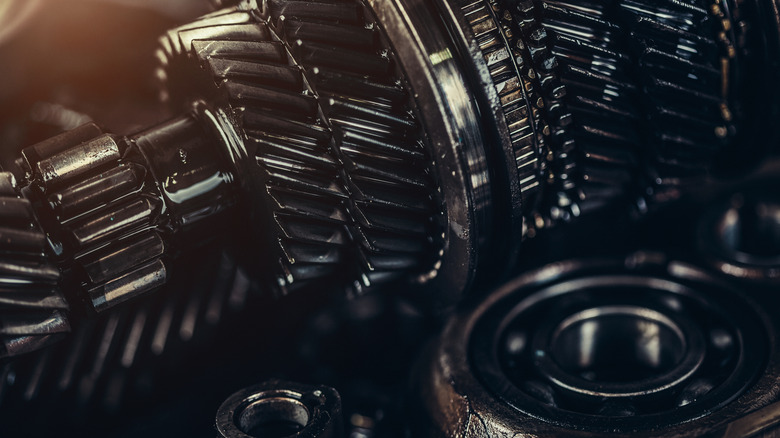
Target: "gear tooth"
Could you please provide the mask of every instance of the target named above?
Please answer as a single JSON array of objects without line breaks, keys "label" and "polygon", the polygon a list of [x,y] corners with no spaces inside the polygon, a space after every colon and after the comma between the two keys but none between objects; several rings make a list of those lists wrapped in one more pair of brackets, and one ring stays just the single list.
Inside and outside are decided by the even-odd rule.
[{"label": "gear tooth", "polygon": [[360,75],[317,66],[308,68],[306,73],[312,80],[315,87],[322,92],[339,95],[350,95],[363,100],[381,99],[393,105],[404,105],[408,97],[403,88],[395,83],[387,83]]},{"label": "gear tooth", "polygon": [[413,235],[425,237],[429,232],[429,228],[428,224],[431,218],[424,215],[402,211],[386,209],[373,205],[364,205],[358,208],[357,204],[354,209],[356,219],[358,224],[365,228],[396,233],[407,236]]},{"label": "gear tooth", "polygon": [[337,180],[334,174],[325,169],[300,161],[270,156],[258,157],[258,161],[267,174],[267,186],[284,186],[318,195],[335,202],[348,197],[345,189]]},{"label": "gear tooth", "polygon": [[391,73],[392,65],[389,58],[377,55],[371,56],[363,51],[338,48],[330,45],[298,40],[291,45],[293,53],[302,65],[309,66],[314,66],[361,75],[379,78],[388,77]]},{"label": "gear tooth", "polygon": [[332,120],[348,120],[359,127],[363,124],[371,124],[365,128],[366,131],[379,130],[386,133],[405,137],[405,134],[418,128],[415,120],[407,114],[401,113],[389,105],[381,103],[375,100],[359,99],[343,96],[333,96],[326,100],[324,109]]},{"label": "gear tooth", "polygon": [[358,190],[353,197],[355,204],[362,208],[363,205],[375,204],[386,208],[419,213],[423,213],[430,212],[431,204],[429,194],[422,192],[402,192],[406,187],[390,184],[385,184],[372,180],[364,180],[351,186]]},{"label": "gear tooth", "polygon": [[396,252],[386,254],[376,253],[361,247],[359,250],[365,268],[367,269],[366,274],[370,273],[379,274],[383,272],[401,274],[408,270],[416,267],[420,262],[419,258],[416,254],[412,254]]},{"label": "gear tooth", "polygon": [[299,90],[302,86],[302,76],[299,70],[295,67],[275,65],[262,62],[216,58],[210,58],[208,64],[211,70],[211,74],[216,78],[221,79],[245,80],[249,82],[282,89]]},{"label": "gear tooth", "polygon": [[200,59],[215,58],[233,60],[242,60],[263,61],[276,64],[283,64],[286,58],[283,45],[279,42],[269,41],[237,41],[218,39],[200,39],[192,41],[193,53]]},{"label": "gear tooth", "polygon": [[354,160],[347,158],[346,167],[349,171],[353,181],[364,179],[381,183],[383,182],[398,187],[410,190],[429,189],[431,185],[425,175],[414,171],[415,169],[409,170],[409,168],[396,165],[394,166],[388,163],[375,164],[371,163],[365,164],[360,160]]},{"label": "gear tooth", "polygon": [[[15,311],[20,311],[24,309],[38,310],[43,309],[68,309],[68,303],[55,285],[35,283],[33,279],[28,278],[26,279],[16,279],[13,285],[4,284],[0,284],[0,290],[2,290],[4,295],[0,300],[0,306],[11,308]],[[23,286],[17,286],[19,282],[23,282]]]},{"label": "gear tooth", "polygon": [[[618,196],[641,183],[633,174],[648,163],[662,174],[661,182],[678,184],[707,170],[714,156],[727,140],[718,136],[733,135],[733,124],[724,120],[730,113],[723,90],[722,56],[727,50],[718,41],[714,28],[717,24],[704,2],[653,2],[620,0],[601,2],[524,2],[518,5],[491,0],[466,5],[463,10],[472,25],[492,75],[506,71],[502,65],[508,58],[496,42],[502,21],[512,32],[511,46],[520,71],[528,67],[532,91],[526,90],[527,95],[539,96],[541,105],[534,105],[546,123],[539,125],[540,155],[534,160],[528,147],[515,149],[520,180],[534,185],[529,159],[543,172],[542,155],[548,154],[553,183],[546,188],[541,213],[550,207],[582,210],[595,208],[585,203],[604,204],[606,196]],[[651,163],[640,162],[641,149],[650,149]],[[490,7],[494,8],[496,18],[489,24]],[[516,138],[531,139],[522,130]],[[501,103],[508,103],[511,93],[506,93]],[[521,116],[514,116],[508,123],[523,120]],[[617,191],[604,186],[611,184],[621,188]]]},{"label": "gear tooth", "polygon": [[[29,353],[44,349],[62,339],[65,333],[56,333],[54,334],[45,334],[41,335],[35,334],[31,335],[11,336],[4,336],[0,337],[2,341],[2,345],[0,345],[0,359],[20,356]],[[29,399],[34,398],[35,394],[31,393]]]},{"label": "gear tooth", "polygon": [[52,310],[33,313],[15,314],[4,317],[3,323],[3,327],[0,327],[0,336],[6,337],[29,336],[42,336],[60,333],[65,333],[70,331],[70,327],[65,314],[59,310]]},{"label": "gear tooth", "polygon": [[327,264],[295,264],[287,267],[287,271],[289,275],[289,282],[287,283],[287,287],[296,286],[303,286],[308,282],[334,275],[339,269]]},{"label": "gear tooth", "polygon": [[191,49],[191,41],[195,39],[209,39],[209,35],[215,35],[220,36],[225,34],[236,39],[242,36],[249,36],[263,34],[264,30],[254,22],[250,14],[244,11],[231,11],[223,14],[207,15],[200,19],[169,31],[160,40],[169,56],[187,54]]},{"label": "gear tooth", "polygon": [[230,81],[223,84],[230,99],[238,104],[263,108],[270,110],[279,110],[291,115],[305,115],[315,118],[318,107],[316,99],[314,97],[288,91],[238,82]]},{"label": "gear tooth", "polygon": [[426,166],[420,162],[427,160],[424,148],[419,140],[401,138],[399,142],[392,138],[388,132],[383,136],[381,131],[373,131],[371,126],[364,124],[358,124],[345,120],[335,120],[334,122],[337,140],[343,153],[353,156],[364,156],[377,161],[389,161],[394,162],[399,161],[415,163],[419,166]]},{"label": "gear tooth", "polygon": [[275,220],[277,225],[288,240],[295,241],[313,243],[324,245],[344,246],[349,243],[349,237],[343,225],[328,222],[309,218],[302,218],[287,214],[279,213],[274,213]]},{"label": "gear tooth", "polygon": [[165,248],[165,244],[162,238],[157,232],[148,231],[138,235],[134,235],[116,242],[117,245],[105,248],[83,256],[79,258],[80,263],[86,272],[92,284],[101,284],[118,277],[131,266],[138,266],[156,257],[162,256]]},{"label": "gear tooth", "polygon": [[341,203],[328,202],[331,200],[308,192],[295,190],[295,188],[269,185],[267,188],[269,195],[274,204],[274,210],[298,216],[315,218],[343,224],[349,222],[349,214],[345,209]]},{"label": "gear tooth", "polygon": [[[15,356],[33,351],[55,340],[54,335],[68,332],[70,328],[66,313],[69,307],[58,286],[60,271],[46,258],[47,238],[39,226],[30,202],[19,194],[13,175],[7,172],[0,172],[0,358]],[[37,150],[33,148],[26,151],[31,155]]]},{"label": "gear tooth", "polygon": [[303,140],[299,141],[295,141],[289,138],[281,138],[264,134],[258,134],[249,140],[257,146],[257,155],[261,161],[267,157],[282,157],[286,159],[305,162],[314,167],[325,170],[329,170],[328,174],[335,175],[338,164],[328,152],[315,143]]},{"label": "gear tooth", "polygon": [[372,51],[378,40],[378,36],[376,30],[372,28],[353,26],[344,26],[336,24],[323,23],[318,16],[317,21],[308,21],[296,19],[289,19],[285,20],[283,31],[284,38],[288,41],[293,41],[300,40],[309,41],[356,50],[367,51]]},{"label": "gear tooth", "polygon": [[187,29],[177,32],[178,40],[178,44],[174,48],[181,53],[193,53],[193,41],[198,40],[207,40],[217,38],[254,41],[259,40],[266,40],[270,37],[267,27],[260,23],[249,22],[251,19],[248,13],[238,13],[236,23],[208,25],[204,23],[200,26]]},{"label": "gear tooth", "polygon": [[362,6],[357,2],[344,2],[322,1],[315,2],[309,1],[273,0],[269,0],[268,5],[271,18],[278,21],[282,16],[286,19],[296,18],[301,19],[308,19],[354,25],[362,25],[364,20]]},{"label": "gear tooth", "polygon": [[[255,25],[234,14],[208,19],[171,33],[170,40],[180,45],[178,60],[169,61],[169,81],[180,73],[175,65],[203,65],[216,86],[223,89],[239,118],[262,173],[279,245],[280,272],[276,280],[286,292],[321,275],[334,275],[334,263],[358,263],[364,250],[389,261],[375,264],[397,271],[413,267],[409,253],[419,260],[432,252],[429,219],[439,212],[430,195],[436,191],[420,128],[411,111],[412,102],[394,68],[392,54],[375,26],[364,14],[365,5],[359,1],[268,1],[263,32],[240,34],[241,29]],[[362,276],[383,269],[364,263],[349,275]],[[412,224],[410,217],[423,218],[423,226]],[[386,220],[375,218],[380,210],[387,214]],[[409,263],[392,262],[394,254]]]},{"label": "gear tooth", "polygon": [[344,257],[343,252],[339,246],[318,244],[280,238],[279,242],[287,261],[290,265],[299,264],[322,264],[335,265],[341,263]]},{"label": "gear tooth", "polygon": [[425,247],[425,242],[418,239],[413,236],[403,235],[403,234],[369,229],[365,229],[358,227],[362,232],[363,246],[368,250],[375,253],[383,254],[406,253],[416,254],[424,251]]},{"label": "gear tooth", "polygon": [[287,118],[274,115],[267,111],[254,108],[246,108],[243,112],[243,121],[245,130],[253,134],[250,139],[257,137],[261,137],[267,134],[273,134],[280,142],[290,137],[290,141],[298,143],[308,141],[321,148],[327,148],[331,135],[328,129],[320,125]]},{"label": "gear tooth", "polygon": [[129,193],[140,189],[147,174],[146,169],[142,166],[132,163],[123,163],[114,168],[110,169],[77,182],[66,188],[47,193],[46,199],[56,216],[64,220],[72,218],[91,209],[98,207],[108,199],[117,199]]},{"label": "gear tooth", "polygon": [[[463,1],[457,2],[475,38],[481,52],[484,65],[492,80],[492,88],[489,93],[500,108],[496,113],[497,123],[501,131],[506,130],[508,146],[515,161],[515,169],[526,209],[530,209],[536,202],[541,186],[544,168],[540,159],[546,155],[547,147],[541,133],[543,129],[542,115],[538,107],[541,102],[539,92],[530,77],[535,74],[523,52],[526,47],[518,37],[525,28],[516,28],[512,26],[525,22],[513,18],[503,2],[493,0],[477,1]],[[516,4],[513,9],[516,15],[526,14],[527,4]],[[533,53],[537,58],[544,54],[536,49]],[[533,23],[532,13],[529,21]]]}]

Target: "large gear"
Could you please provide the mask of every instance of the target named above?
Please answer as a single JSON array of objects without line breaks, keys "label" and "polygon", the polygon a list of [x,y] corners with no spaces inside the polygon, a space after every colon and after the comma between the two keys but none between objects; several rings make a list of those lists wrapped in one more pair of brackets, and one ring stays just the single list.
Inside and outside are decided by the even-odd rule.
[{"label": "large gear", "polygon": [[[410,96],[391,50],[370,13],[361,2],[316,2],[276,1],[267,3],[262,10],[230,10],[204,17],[199,21],[169,32],[162,40],[160,75],[173,88],[172,95],[185,102],[194,96],[175,89],[201,67],[232,106],[240,127],[246,134],[245,145],[263,184],[259,194],[269,216],[258,220],[274,230],[269,237],[279,263],[277,282],[283,290],[325,276],[339,275],[361,288],[411,272],[422,272],[435,264],[441,224],[437,185],[431,170],[431,159]],[[356,266],[350,274],[342,268],[348,265]],[[197,89],[196,96],[210,91]]]},{"label": "large gear", "polygon": [[[69,337],[39,351],[19,357],[0,365],[0,409],[4,415],[31,415],[32,407],[71,400],[59,409],[68,415],[77,416],[86,410],[98,411],[107,418],[113,418],[133,400],[148,399],[156,387],[173,379],[169,368],[186,364],[189,369],[198,368],[187,362],[206,346],[213,347],[213,338],[227,327],[250,314],[247,304],[253,287],[248,278],[225,253],[208,248],[211,254],[191,266],[198,269],[198,275],[177,278],[147,300],[141,300],[104,312],[96,318],[75,320]],[[178,293],[186,288],[187,294]]]}]

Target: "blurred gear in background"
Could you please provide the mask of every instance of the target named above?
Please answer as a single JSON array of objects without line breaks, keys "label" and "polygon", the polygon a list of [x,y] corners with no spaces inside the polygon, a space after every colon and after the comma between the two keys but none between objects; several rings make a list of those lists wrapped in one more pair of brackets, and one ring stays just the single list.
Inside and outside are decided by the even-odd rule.
[{"label": "blurred gear in background", "polygon": [[[0,432],[39,437],[55,430],[111,436],[214,435],[215,408],[234,390],[272,377],[331,386],[341,393],[340,408],[320,410],[304,386],[277,380],[243,392],[233,414],[216,418],[218,433],[285,436],[297,431],[314,436],[437,436],[514,433],[599,435],[609,430],[623,433],[734,436],[735,430],[757,432],[774,425],[776,322],[751,303],[773,308],[771,293],[778,271],[776,145],[779,16],[774,1],[468,1],[374,0],[146,2],[75,0],[66,5],[37,2],[0,3],[2,66],[0,136],[2,176],[0,268],[3,357],[45,349],[0,363]],[[487,292],[515,274],[541,267],[541,281],[557,291],[536,299],[537,281],[512,293],[521,309],[509,316],[490,313],[473,326],[457,322],[492,302]],[[572,278],[559,261],[578,256],[586,266],[596,255],[619,261],[596,289]],[[654,249],[670,271],[634,274],[632,251]],[[464,296],[465,303],[440,335],[440,324]]]}]

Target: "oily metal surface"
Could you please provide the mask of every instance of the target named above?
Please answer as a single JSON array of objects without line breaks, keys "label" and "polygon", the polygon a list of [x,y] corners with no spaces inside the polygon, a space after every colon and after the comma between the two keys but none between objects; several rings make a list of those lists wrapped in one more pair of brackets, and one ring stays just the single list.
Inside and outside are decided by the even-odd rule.
[{"label": "oily metal surface", "polygon": [[[770,89],[759,75],[750,76],[764,99],[745,99],[750,114],[763,114],[740,123],[738,105],[722,110],[724,79],[730,94],[739,87],[740,56],[721,71],[721,53],[744,47],[736,36],[746,26],[772,42],[777,13],[739,21],[730,6],[776,8],[776,2],[514,1],[291,1],[213,2],[229,6],[242,3],[263,12],[248,15],[246,7],[213,14],[164,34],[163,48],[176,49],[166,74],[172,101],[179,90],[231,88],[234,93],[217,102],[232,111],[211,110],[211,134],[235,123],[232,142],[248,127],[262,183],[254,188],[273,199],[272,237],[273,257],[284,256],[279,278],[310,286],[280,301],[256,298],[272,294],[247,280],[259,273],[238,268],[221,243],[190,251],[176,263],[162,254],[163,238],[144,221],[161,207],[197,214],[197,208],[167,202],[188,197],[167,178],[149,178],[150,172],[170,176],[199,157],[186,147],[144,162],[127,156],[98,131],[54,153],[45,142],[27,151],[42,182],[45,206],[86,250],[74,266],[101,311],[104,301],[119,304],[94,320],[74,311],[70,339],[11,363],[0,363],[0,435],[214,436],[214,411],[231,391],[271,377],[330,385],[343,394],[346,432],[354,436],[520,436],[621,434],[646,436],[773,436],[778,420],[774,334],[770,340],[763,372],[736,382],[730,403],[688,404],[688,411],[669,414],[667,405],[696,398],[709,384],[691,386],[685,397],[651,407],[594,398],[654,398],[707,367],[713,357],[696,346],[713,344],[695,333],[701,318],[631,302],[598,302],[542,319],[537,339],[549,338],[552,363],[539,373],[569,391],[568,409],[600,413],[609,420],[571,420],[548,406],[549,389],[535,384],[525,391],[540,396],[535,416],[518,415],[518,409],[502,410],[512,386],[524,385],[516,378],[483,396],[486,377],[455,379],[457,345],[439,354],[419,347],[437,327],[437,319],[395,296],[427,295],[450,305],[461,286],[474,283],[474,270],[483,268],[489,283],[504,283],[505,265],[518,274],[546,262],[559,275],[570,255],[587,258],[649,247],[681,261],[651,275],[698,276],[703,269],[754,299],[768,316],[755,320],[775,330],[774,259],[761,262],[729,250],[767,255],[776,248],[772,203],[777,179],[766,179],[759,210],[740,209],[739,196],[759,191],[739,180],[703,178],[715,166],[741,173],[741,161],[760,160],[764,149],[774,148]],[[51,39],[74,71],[95,70],[81,92],[47,50],[27,50],[25,57],[44,59],[27,79],[37,90],[2,105],[0,141],[12,151],[89,120],[87,113],[119,133],[137,132],[146,122],[159,122],[161,112],[145,87],[128,87],[144,105],[124,106],[113,91],[153,70],[150,59],[128,57],[119,47],[87,57],[73,57],[67,46],[87,45],[75,32]],[[322,281],[338,276],[363,282],[350,292],[369,292],[363,273],[374,286],[398,275],[396,269],[370,271],[381,255],[432,255],[422,271],[410,270],[429,290],[389,282],[373,295],[342,302],[343,282]],[[645,344],[641,354],[615,361],[621,381],[593,389],[592,367],[603,364],[600,344],[637,341],[639,324],[659,331],[665,348]],[[41,236],[25,198],[16,190],[0,193],[0,227],[32,238],[13,238],[13,246],[33,242],[24,257],[39,261]],[[4,339],[66,330],[61,318],[31,321],[16,301],[0,311]],[[445,193],[421,210],[426,217],[442,206],[447,220],[442,240],[408,220],[416,206],[398,202],[422,186]],[[105,31],[91,42],[126,33],[133,37],[125,45],[153,53],[143,26],[102,25],[96,20],[82,26]],[[0,247],[0,288],[19,285],[21,258]],[[37,290],[61,294],[54,284],[59,270],[42,268],[22,274]],[[637,197],[663,211],[637,218],[615,199]],[[380,179],[398,190],[360,205],[359,193]],[[725,218],[734,217],[761,234],[729,241]],[[412,358],[420,353],[441,368],[410,379]],[[398,137],[421,139],[428,149],[422,155],[392,147]],[[161,273],[179,275],[154,294],[122,304],[119,299],[160,285]],[[380,126],[387,148],[380,154],[359,135]],[[247,229],[225,225],[207,227],[211,237],[235,234],[249,243]],[[654,410],[656,416],[635,427],[620,417]],[[2,96],[14,94],[19,75],[7,74],[0,89]],[[319,141],[317,127],[328,127],[340,151]],[[420,419],[419,399],[446,407]],[[13,73],[24,65],[18,49],[1,71]],[[345,255],[360,268],[344,271],[330,263]],[[308,180],[320,183],[312,197],[295,190]],[[754,134],[759,141],[733,141],[732,130]],[[55,101],[33,104],[29,120],[21,121],[29,98]],[[771,77],[774,55],[768,42],[765,74]],[[0,161],[22,181],[12,158],[1,156]],[[590,335],[588,326],[621,334],[609,337]],[[410,236],[424,236],[428,250],[409,244]],[[370,208],[389,197],[400,209]],[[289,186],[277,180],[288,169],[296,169]],[[477,289],[467,303],[476,307],[486,295]],[[300,243],[320,245],[324,252],[301,251]],[[520,369],[501,360],[495,373]],[[322,200],[340,217],[322,216]],[[476,377],[479,359],[465,362]],[[378,75],[361,69],[395,67]],[[721,123],[728,112],[735,116],[734,125]],[[158,141],[148,133],[130,140]],[[523,247],[520,264],[513,261],[524,237]],[[651,382],[625,383],[650,374]],[[110,245],[112,229],[124,237]],[[701,199],[687,193],[712,190]],[[722,151],[726,161],[709,164]],[[515,424],[496,420],[506,413]],[[735,34],[718,37],[730,25]],[[655,362],[644,356],[670,356]]]}]

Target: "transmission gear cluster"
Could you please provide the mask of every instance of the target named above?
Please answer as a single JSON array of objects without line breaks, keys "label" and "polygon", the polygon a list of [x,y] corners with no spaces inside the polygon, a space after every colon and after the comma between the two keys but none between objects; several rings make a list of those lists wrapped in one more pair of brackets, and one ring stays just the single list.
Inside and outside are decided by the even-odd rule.
[{"label": "transmission gear cluster", "polygon": [[[0,117],[0,355],[0,432],[39,437],[59,428],[74,434],[248,436],[502,436],[506,434],[688,436],[768,433],[778,423],[775,288],[780,271],[778,137],[780,53],[780,6],[773,0],[252,0],[193,3],[192,19],[183,23],[154,8],[143,12],[111,0],[75,0],[105,7],[103,21],[120,23],[130,10],[161,23],[152,33],[113,28],[144,48],[102,92],[98,83],[54,79],[49,92],[33,80],[19,92],[0,89],[5,102]],[[56,8],[40,8],[0,50],[0,57],[21,61],[6,68],[9,78],[26,64],[12,49],[39,35],[56,47]],[[198,413],[208,426],[182,425],[184,412]],[[79,69],[103,76],[108,63],[81,63]]]}]

